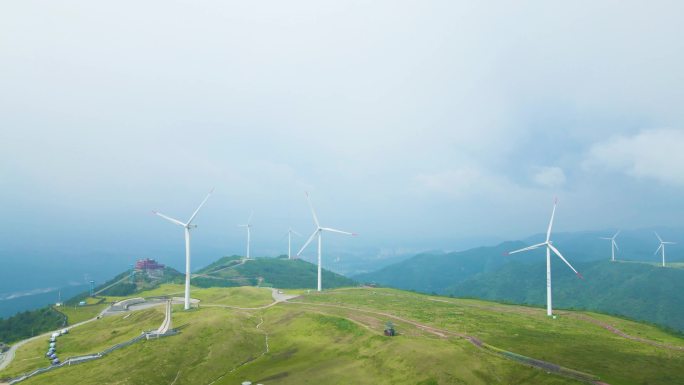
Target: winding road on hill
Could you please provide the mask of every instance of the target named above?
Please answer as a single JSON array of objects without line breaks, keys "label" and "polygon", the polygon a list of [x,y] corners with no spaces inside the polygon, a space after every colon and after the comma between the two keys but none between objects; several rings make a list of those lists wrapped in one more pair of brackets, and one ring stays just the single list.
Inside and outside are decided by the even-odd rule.
[{"label": "winding road on hill", "polygon": [[[523,356],[513,353],[513,356],[506,354],[511,352],[507,352],[486,343],[476,337],[461,333],[435,327],[388,313],[335,304],[317,303],[298,301],[286,302],[290,304],[299,304],[311,306],[339,308],[352,311],[356,313],[366,313],[388,318],[414,326],[419,329],[442,338],[453,336],[467,340],[477,348],[505,359],[509,359],[521,364],[547,371],[553,370],[555,374],[565,377],[598,385],[609,385],[593,375],[566,368],[556,364]],[[662,343],[630,335],[606,323],[585,315],[563,312],[563,314],[585,322],[589,322],[601,327],[618,336],[637,342],[660,348],[684,351],[684,347]],[[427,301],[454,303],[446,300],[428,298]],[[357,323],[360,321],[351,319],[350,321]],[[483,307],[477,305],[473,307]]]},{"label": "winding road on hill", "polygon": [[0,371],[4,370],[12,361],[14,359],[17,349],[29,342],[42,338],[46,338],[52,335],[51,334],[65,329],[69,330],[91,322],[96,320],[104,314],[107,309],[105,309],[96,317],[56,330],[44,333],[18,342],[12,345],[8,351],[0,356]]},{"label": "winding road on hill", "polygon": [[[439,328],[388,313],[335,304],[298,301],[289,301],[300,296],[286,294],[277,289],[271,288],[273,301],[265,305],[254,307],[245,307],[217,304],[204,304],[203,307],[216,307],[240,310],[263,310],[281,303],[317,307],[342,309],[352,311],[357,314],[364,313],[391,319],[414,326],[418,329],[442,338],[455,337],[465,339],[477,348],[501,358],[510,359],[518,363],[547,371],[552,370],[557,375],[599,385],[609,385],[598,380],[592,375],[561,367],[560,365],[514,354],[524,359],[513,358],[505,353],[510,353],[487,344],[476,337],[461,333]],[[581,314],[563,312],[564,315],[599,326],[620,337],[659,348],[684,351],[684,346],[678,346],[659,342],[630,335],[603,321]],[[122,311],[112,312],[111,306],[106,308],[96,317],[67,327],[66,329],[71,329],[96,320],[102,316],[140,310],[166,303],[168,301],[153,301],[134,304]],[[14,358],[16,350],[25,344],[34,340],[50,336],[52,332],[48,332],[16,343],[4,354],[0,355],[0,371],[7,367]],[[432,298],[426,300],[436,302],[453,303],[452,301]],[[358,320],[346,318],[355,323],[360,323],[367,327],[369,326]],[[179,303],[183,298],[173,298],[172,303]],[[266,349],[268,352],[268,337],[266,333]],[[258,329],[263,322],[263,317],[257,327]],[[500,306],[491,306],[501,311]],[[473,307],[486,307],[472,304]],[[200,301],[194,299],[195,304]]]},{"label": "winding road on hill", "polygon": [[[166,304],[167,300],[149,300],[142,303],[138,303],[128,306],[126,310],[116,311],[112,311],[112,305],[101,311],[99,315],[90,319],[59,329],[60,330],[66,329],[70,330],[77,327],[87,324],[105,316],[120,314],[131,311],[138,311]],[[42,338],[46,338],[58,330],[54,330],[18,342],[12,345],[8,351],[0,355],[0,371],[4,370],[14,359],[16,351],[22,346],[32,341]],[[203,306],[212,307],[219,307],[243,310],[257,310],[269,308],[279,303],[284,302],[298,296],[285,294],[276,289],[272,289],[272,294],[273,302],[269,304],[257,307],[241,307],[226,305],[208,304]],[[183,303],[183,298],[179,297],[172,297],[173,304]],[[192,304],[201,302],[196,299],[191,299]]]}]

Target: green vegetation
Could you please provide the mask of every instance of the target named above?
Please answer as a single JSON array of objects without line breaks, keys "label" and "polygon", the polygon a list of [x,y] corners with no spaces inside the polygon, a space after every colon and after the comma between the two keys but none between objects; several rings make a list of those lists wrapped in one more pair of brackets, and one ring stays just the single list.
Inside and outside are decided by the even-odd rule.
[{"label": "green vegetation", "polygon": [[482,247],[460,252],[434,254],[430,253],[421,254],[371,273],[363,274],[353,277],[358,281],[366,283],[373,283],[408,290],[413,290],[428,293],[443,293],[446,287],[465,280],[479,273],[498,269],[510,260],[524,260],[529,259],[530,255],[518,254],[505,258],[501,255],[507,251],[526,246],[521,242],[506,242],[494,247]]},{"label": "green vegetation", "polygon": [[143,341],[112,353],[103,359],[64,368],[38,376],[24,383],[29,384],[52,384],[56,383],[101,384],[115,383],[138,384],[172,384],[177,377],[175,384],[206,384],[242,363],[259,355],[264,350],[264,337],[255,327],[259,319],[247,313],[216,308],[204,308],[198,311],[186,312],[176,310],[174,314],[174,324],[183,326],[180,335],[155,340]]},{"label": "green vegetation", "polygon": [[[201,301],[200,305],[223,305],[241,307],[256,307],[266,305],[273,302],[271,290],[267,288],[247,287],[242,287],[229,289],[221,288],[203,288],[191,287],[191,297]],[[138,293],[135,295],[146,298],[166,296],[177,297],[183,296],[184,292],[184,285],[176,284],[164,284],[154,289]],[[108,300],[112,302],[124,299],[124,297],[108,297]]]},{"label": "green vegetation", "polygon": [[[581,248],[586,246],[588,250],[610,250],[594,240],[588,241],[583,233],[566,242],[564,252],[585,278],[581,280],[558,259],[553,259],[552,266],[554,308],[581,309],[606,313],[657,324],[675,331],[684,332],[684,296],[680,295],[684,290],[684,271],[677,262],[665,268],[654,264],[626,261],[616,262],[588,260],[597,251],[581,254]],[[372,273],[356,276],[360,282],[374,282],[381,285],[426,293],[485,299],[544,307],[546,301],[545,284],[546,268],[543,250],[504,256],[504,252],[523,247],[521,242],[507,242],[494,247],[484,247],[447,254],[422,254]]]},{"label": "green vegetation", "polygon": [[6,319],[0,319],[0,342],[11,343],[29,337],[62,327],[66,325],[66,320],[64,315],[49,307],[31,311],[24,311]]},{"label": "green vegetation", "polygon": [[[96,296],[107,296],[118,297],[129,296],[138,292],[155,288],[164,283],[182,283],[184,276],[173,268],[165,267],[162,274],[158,276],[152,276],[144,271],[135,271],[132,278],[130,270],[123,272],[99,286],[95,287],[94,292]],[[89,297],[89,292],[84,292],[71,298],[64,304],[68,306],[74,306],[83,301],[88,301]]]},{"label": "green vegetation", "polygon": [[[612,262],[605,261],[576,263],[575,267],[583,274],[584,280],[579,280],[561,261],[553,261],[552,270],[554,308],[584,309],[622,316],[641,321],[656,323],[684,333],[684,298],[681,294],[684,290],[684,270],[676,268],[664,268],[648,264]],[[447,293],[454,295],[534,305],[545,305],[545,262],[541,260],[533,264],[511,263],[496,271],[478,275],[470,279],[445,289]]]},{"label": "green vegetation", "polygon": [[[308,262],[299,259],[291,260],[280,258],[260,258],[248,260],[244,260],[237,256],[224,257],[197,272],[192,280],[192,284],[201,287],[217,287],[250,286],[256,285],[283,288],[315,288],[317,283],[317,266]],[[333,288],[356,285],[355,281],[327,270],[323,270],[323,281],[326,288]]]},{"label": "green vegetation", "polygon": [[73,325],[95,317],[103,310],[109,305],[104,303],[100,303],[98,304],[89,305],[83,306],[67,306],[65,305],[54,309],[67,316],[67,325]]},{"label": "green vegetation", "polygon": [[[369,314],[388,313],[444,329],[471,335],[499,348],[534,358],[556,363],[565,367],[600,376],[606,382],[612,384],[671,384],[681,380],[680,375],[684,362],[684,351],[665,349],[619,337],[607,330],[577,316],[596,317],[588,313],[563,312],[557,320],[549,319],[543,310],[517,306],[496,304],[482,301],[450,299],[427,296],[388,289],[350,289],[329,292],[324,294],[307,296],[295,301],[320,304],[331,304],[369,311]],[[599,319],[642,338],[684,347],[684,339],[664,332],[654,327],[630,321],[617,319],[604,315]],[[396,321],[400,334],[406,326]]]},{"label": "green vegetation", "polygon": [[[429,296],[392,289],[347,288],[303,295],[285,304],[254,310],[205,306],[210,303],[251,308],[270,303],[270,289],[241,287],[193,289],[193,297],[203,298],[201,308],[186,312],[174,306],[174,325],[182,331],[179,335],[141,342],[113,353],[103,359],[59,369],[30,379],[25,384],[77,383],[82,384],[146,384],[157,383],[230,385],[246,380],[267,384],[475,384],[575,384],[579,382],[524,365],[502,357],[523,355],[599,377],[610,385],[673,384],[679,382],[684,361],[684,351],[655,346],[618,336],[597,323],[603,322],[642,339],[684,347],[684,339],[648,325],[597,314],[565,311],[555,320],[547,318],[541,309],[479,301]],[[128,337],[161,321],[160,308],[132,313],[128,318],[120,316],[94,321],[74,329],[68,337],[60,337],[58,347],[69,353],[91,352],[116,342],[110,329],[119,330]],[[28,345],[20,348],[17,358],[0,377],[29,368],[39,352]],[[146,296],[170,294],[182,289],[181,285],[168,284],[139,294]],[[389,320],[399,334],[395,337],[384,337],[382,331]],[[483,350],[465,338],[465,334],[492,346]],[[44,350],[45,340],[38,343]]]},{"label": "green vegetation", "polygon": [[[159,326],[164,318],[160,307],[124,315],[108,316],[73,329],[69,334],[59,337],[57,341],[57,354],[62,359],[75,356],[99,352],[111,346],[128,340],[138,335],[144,330],[150,330]],[[44,357],[48,347],[49,335],[31,341],[22,346],[17,352],[14,360],[10,366],[0,373],[0,378],[17,376],[39,368],[49,366],[49,361]]]}]

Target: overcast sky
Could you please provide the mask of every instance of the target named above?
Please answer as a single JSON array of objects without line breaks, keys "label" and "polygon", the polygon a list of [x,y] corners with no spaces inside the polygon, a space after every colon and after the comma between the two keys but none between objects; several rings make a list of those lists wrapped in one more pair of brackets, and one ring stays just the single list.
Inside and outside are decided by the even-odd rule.
[{"label": "overcast sky", "polygon": [[83,253],[105,249],[146,256],[182,246],[182,230],[150,214],[153,209],[185,220],[213,186],[217,190],[198,217],[194,239],[212,255],[244,252],[244,231],[238,227],[254,209],[253,255],[285,253],[283,236],[290,225],[306,236],[314,229],[303,193],[309,191],[323,225],[361,233],[355,240],[330,235],[324,241],[334,250],[376,249],[393,251],[456,247],[463,239],[513,239],[544,231],[554,195],[560,198],[556,228],[561,231],[682,224],[684,183],[684,31],[682,2],[574,1],[231,1],[19,1],[0,4],[0,235],[5,250],[58,248]]}]

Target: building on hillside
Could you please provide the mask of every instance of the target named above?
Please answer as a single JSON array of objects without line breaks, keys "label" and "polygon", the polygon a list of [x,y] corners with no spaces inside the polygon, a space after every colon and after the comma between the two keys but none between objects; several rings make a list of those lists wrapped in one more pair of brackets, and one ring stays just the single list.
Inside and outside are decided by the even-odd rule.
[{"label": "building on hillside", "polygon": [[162,269],[166,266],[162,264],[160,264],[156,261],[152,259],[147,258],[145,259],[141,259],[136,262],[135,270],[157,270]]},{"label": "building on hillside", "polygon": [[152,278],[159,278],[164,275],[164,271],[165,265],[161,264],[156,261],[152,259],[147,258],[145,259],[141,259],[137,261],[135,266],[135,270],[145,273]]}]

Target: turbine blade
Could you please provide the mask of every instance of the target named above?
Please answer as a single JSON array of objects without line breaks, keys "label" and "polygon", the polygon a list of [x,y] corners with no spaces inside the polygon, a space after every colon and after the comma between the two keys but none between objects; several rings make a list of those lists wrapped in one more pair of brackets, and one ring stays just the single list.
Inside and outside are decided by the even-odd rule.
[{"label": "turbine blade", "polygon": [[582,279],[583,279],[582,275],[564,258],[561,254],[552,244],[548,244],[548,247],[562,260]]},{"label": "turbine blade", "polygon": [[507,252],[503,255],[508,255],[521,252],[532,250],[539,248],[541,246],[546,245],[546,241],[545,243],[542,243],[530,246],[520,249],[513,251]]},{"label": "turbine blade", "polygon": [[614,239],[620,234],[621,230],[618,230],[612,238]]},{"label": "turbine blade", "polygon": [[549,242],[552,229],[553,222],[558,199],[556,198],[554,202],[552,213],[547,231],[546,242]]},{"label": "turbine blade", "polygon": [[657,232],[654,231],[654,233],[660,242],[662,243],[663,241],[660,236],[659,236]]},{"label": "turbine blade", "polygon": [[320,228],[320,225],[317,216],[310,199],[308,192],[306,192],[306,197],[312,213],[314,221],[317,227]]},{"label": "turbine blade", "polygon": [[676,242],[663,241],[662,243],[665,244],[676,244]]},{"label": "turbine blade", "polygon": [[603,237],[599,237],[599,239],[608,240],[613,240],[613,238]]},{"label": "turbine blade", "polygon": [[612,242],[615,248],[619,251],[619,248],[616,242],[614,241],[616,240],[612,240]]},{"label": "turbine blade", "polygon": [[290,230],[292,233],[300,237],[301,237],[303,236],[299,233],[293,230]]},{"label": "turbine blade", "polygon": [[307,241],[302,247],[296,255],[299,256],[303,251],[312,241],[316,235],[319,231],[319,229],[316,229]]},{"label": "turbine blade", "polygon": [[359,234],[348,232],[347,232],[331,228],[323,227],[325,228],[321,228],[321,230],[338,233],[347,235],[356,236]]},{"label": "turbine blade", "polygon": [[660,250],[663,246],[662,241],[661,243],[654,253],[655,256]]},{"label": "turbine blade", "polygon": [[212,188],[205,198],[197,208],[188,221],[188,224],[190,224],[194,219],[198,213],[199,211],[208,199],[213,192],[214,190],[214,188]]},{"label": "turbine blade", "polygon": [[156,211],[152,211],[155,215],[159,216],[171,222],[182,226],[184,227],[187,225],[180,221],[173,218],[167,216],[163,214]]}]

